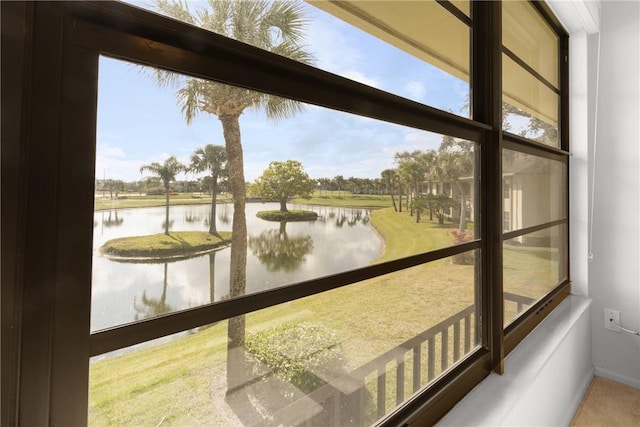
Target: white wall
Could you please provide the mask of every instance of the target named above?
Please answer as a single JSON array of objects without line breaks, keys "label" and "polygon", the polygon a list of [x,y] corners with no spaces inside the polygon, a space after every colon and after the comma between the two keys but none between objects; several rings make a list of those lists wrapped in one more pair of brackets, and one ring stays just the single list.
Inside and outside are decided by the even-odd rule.
[{"label": "white wall", "polygon": [[[592,246],[593,258],[589,266],[589,296],[593,299],[592,320],[593,360],[597,374],[640,388],[640,337],[607,331],[603,327],[603,307],[621,311],[623,327],[640,331],[640,108],[640,3],[635,1],[602,1],[601,9],[599,93],[597,108],[597,144],[590,152],[593,156],[595,174]],[[597,44],[598,38],[591,35],[588,42]]]}]

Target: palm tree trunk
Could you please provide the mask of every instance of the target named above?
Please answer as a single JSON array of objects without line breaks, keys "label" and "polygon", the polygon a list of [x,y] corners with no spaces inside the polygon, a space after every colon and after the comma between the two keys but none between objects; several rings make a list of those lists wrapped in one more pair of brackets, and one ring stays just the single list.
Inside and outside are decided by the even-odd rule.
[{"label": "palm tree trunk", "polygon": [[457,180],[455,182],[460,194],[461,199],[460,214],[459,226],[459,230],[465,230],[466,228],[466,205],[465,201],[464,190],[462,187],[461,183]]},{"label": "palm tree trunk", "polygon": [[[243,167],[243,155],[239,122],[239,115],[235,114],[224,115],[222,113],[219,117],[222,125],[227,155],[229,179],[234,203],[234,211],[232,223],[232,237],[230,259],[230,298],[241,296],[245,294],[246,284],[247,233],[245,212],[246,198],[245,181]],[[247,364],[244,352],[245,338],[245,319],[243,315],[228,319],[227,381],[227,398],[234,392],[239,391],[246,382],[247,372]]]},{"label": "palm tree trunk", "polygon": [[169,214],[170,194],[170,188],[168,184],[165,187],[165,196],[166,200],[165,215],[165,234],[169,236]]},{"label": "palm tree trunk", "polygon": [[214,303],[215,301],[215,251],[209,254],[209,274],[210,296],[210,303]]},{"label": "palm tree trunk", "polygon": [[211,191],[212,199],[211,206],[210,221],[209,234],[217,234],[216,221],[216,209],[217,187],[217,176],[212,176],[212,182]]}]

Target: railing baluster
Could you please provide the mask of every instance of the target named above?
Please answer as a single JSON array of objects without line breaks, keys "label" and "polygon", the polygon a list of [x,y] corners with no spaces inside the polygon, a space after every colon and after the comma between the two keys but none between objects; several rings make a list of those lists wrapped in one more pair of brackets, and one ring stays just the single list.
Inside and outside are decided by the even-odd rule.
[{"label": "railing baluster", "polygon": [[449,335],[448,328],[444,328],[441,333],[442,335],[441,344],[441,373],[447,369],[448,365],[448,341]]},{"label": "railing baluster", "polygon": [[458,320],[454,325],[454,346],[453,350],[454,354],[454,358],[453,361],[456,362],[460,359],[460,320]]},{"label": "railing baluster", "polygon": [[385,370],[386,366],[382,366],[384,367],[378,369],[377,388],[377,415],[379,419],[384,416],[386,412],[386,372]]},{"label": "railing baluster", "polygon": [[428,381],[430,381],[434,378],[435,374],[435,337],[431,337],[428,341]]},{"label": "railing baluster", "polygon": [[[476,318],[476,307],[472,305],[426,330],[366,364],[355,369],[340,379],[358,388],[348,387],[353,392],[343,395],[330,383],[306,396],[324,407],[324,413],[308,420],[307,424],[317,424],[322,416],[322,422],[332,425],[340,425],[346,422],[355,425],[364,425],[365,415],[371,409],[370,405],[376,405],[377,418],[382,418],[386,414],[387,368],[392,369],[391,363],[396,363],[396,400],[399,404],[405,398],[406,362],[408,350],[413,352],[412,372],[414,392],[419,390],[421,386],[436,379],[436,339],[442,344],[440,369],[444,371],[450,366],[449,353],[449,328],[453,327],[453,356],[457,360],[471,350],[471,345],[477,343]],[[369,394],[367,384],[373,386],[373,375],[377,375],[377,399],[368,399]],[[532,303],[526,297],[505,295],[505,299],[513,301],[521,297],[523,306]],[[464,338],[461,338],[462,318],[465,322]],[[287,413],[289,406],[279,410],[283,415]],[[342,413],[346,407],[349,411],[348,419]],[[356,377],[360,380],[357,385],[353,383]],[[462,341],[464,341],[464,354],[462,354]],[[425,353],[426,359],[423,364],[423,353]],[[298,402],[288,405],[294,407]]]},{"label": "railing baluster", "polygon": [[396,404],[398,405],[404,401],[404,392],[405,370],[405,364],[404,355],[397,359],[396,372]]},{"label": "railing baluster", "polygon": [[354,425],[359,426],[364,424],[366,404],[366,385],[363,377],[362,383],[363,385],[358,389],[357,394],[357,401],[358,409],[356,413],[356,416],[354,420]]},{"label": "railing baluster", "polygon": [[465,322],[464,351],[466,355],[470,352],[471,344],[471,316],[469,313],[465,318]]},{"label": "railing baluster", "polygon": [[413,392],[415,392],[420,388],[421,372],[421,343],[413,348]]},{"label": "railing baluster", "polygon": [[341,398],[341,394],[342,393],[338,392],[333,396],[331,404],[331,414],[330,421],[332,425],[339,425],[340,423]]},{"label": "railing baluster", "polygon": [[517,304],[517,314],[518,314],[522,311],[523,305],[524,304],[520,301],[518,301]]}]

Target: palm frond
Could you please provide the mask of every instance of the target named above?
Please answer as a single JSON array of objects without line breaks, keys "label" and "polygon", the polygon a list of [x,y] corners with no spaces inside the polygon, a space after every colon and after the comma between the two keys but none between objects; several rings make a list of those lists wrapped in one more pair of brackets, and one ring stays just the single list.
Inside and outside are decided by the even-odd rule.
[{"label": "palm frond", "polygon": [[189,24],[194,25],[198,24],[189,10],[188,3],[187,1],[175,0],[155,0],[156,10],[165,15],[176,19]]},{"label": "palm frond", "polygon": [[181,88],[176,92],[177,102],[181,109],[181,111],[185,118],[187,124],[190,124],[192,121],[202,109],[202,99],[201,83],[196,79],[191,79],[186,82],[186,85]]}]

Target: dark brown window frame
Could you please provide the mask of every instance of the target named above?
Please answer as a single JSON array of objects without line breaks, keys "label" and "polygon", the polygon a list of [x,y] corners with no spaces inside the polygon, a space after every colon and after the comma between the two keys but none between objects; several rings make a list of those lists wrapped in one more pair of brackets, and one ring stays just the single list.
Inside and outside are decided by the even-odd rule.
[{"label": "dark brown window frame", "polygon": [[[380,425],[416,425],[437,420],[491,371],[502,373],[504,358],[571,290],[568,277],[505,330],[502,325],[502,229],[501,152],[503,145],[513,144],[544,157],[562,156],[568,168],[568,36],[543,3],[533,4],[560,37],[560,150],[504,133],[501,129],[501,6],[499,2],[473,2],[472,7],[472,90],[473,120],[469,120],[324,72],[127,5],[98,3],[34,3],[25,8],[25,80],[22,91],[21,128],[19,138],[25,152],[24,178],[28,185],[19,209],[26,215],[17,242],[24,249],[17,266],[23,270],[17,290],[20,295],[20,342],[16,412],[18,422],[28,425],[58,424],[71,425],[86,423],[89,357],[106,351],[283,302],[474,249],[482,250],[481,306],[482,314],[482,345],[432,386],[418,393],[380,421]],[[481,240],[267,292],[172,315],[89,335],[91,266],[91,247],[95,146],[95,117],[98,59],[100,53],[264,91],[331,108],[478,142],[481,174]],[[38,221],[42,208],[56,213],[51,221]],[[210,72],[212,62],[225,65],[212,76]],[[52,255],[43,262],[42,253]]]}]

